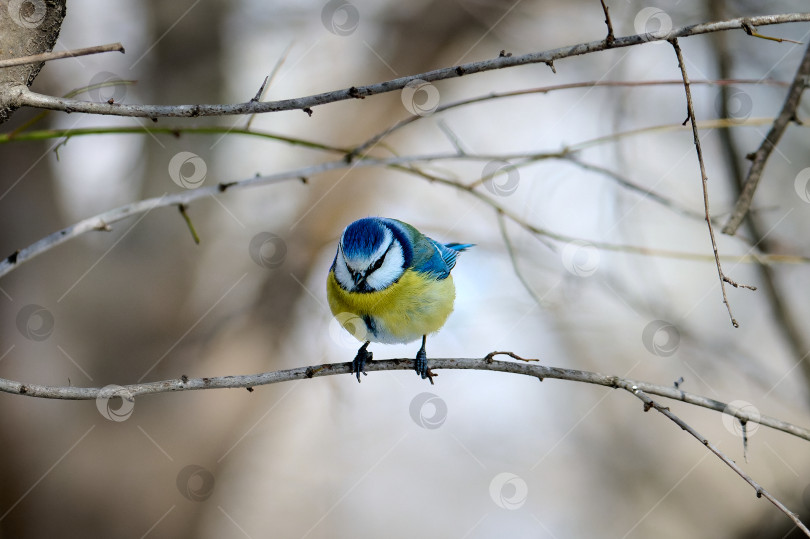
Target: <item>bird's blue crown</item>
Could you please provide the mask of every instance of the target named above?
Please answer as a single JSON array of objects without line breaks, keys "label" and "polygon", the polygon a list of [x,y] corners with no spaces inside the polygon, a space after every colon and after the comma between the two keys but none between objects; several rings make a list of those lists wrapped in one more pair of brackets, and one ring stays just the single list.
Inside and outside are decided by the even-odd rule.
[{"label": "bird's blue crown", "polygon": [[385,226],[381,223],[379,219],[371,218],[363,218],[352,223],[345,229],[342,240],[342,247],[344,255],[351,259],[367,256],[371,253],[375,252],[382,244],[385,238]]}]

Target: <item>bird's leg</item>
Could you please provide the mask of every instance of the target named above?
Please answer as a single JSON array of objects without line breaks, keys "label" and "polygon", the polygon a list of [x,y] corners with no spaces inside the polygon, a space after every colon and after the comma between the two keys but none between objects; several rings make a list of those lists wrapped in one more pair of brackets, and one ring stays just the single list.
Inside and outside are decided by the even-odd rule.
[{"label": "bird's leg", "polygon": [[360,373],[367,375],[365,371],[365,363],[368,361],[372,361],[373,357],[373,353],[368,351],[367,348],[371,341],[366,341],[360,348],[357,353],[357,354],[352,362],[352,374],[356,375],[358,382],[360,382]]},{"label": "bird's leg", "polygon": [[416,356],[415,363],[415,370],[419,376],[420,375],[422,379],[428,378],[428,369],[426,351],[425,347],[426,343],[426,335],[423,335],[421,347]]}]

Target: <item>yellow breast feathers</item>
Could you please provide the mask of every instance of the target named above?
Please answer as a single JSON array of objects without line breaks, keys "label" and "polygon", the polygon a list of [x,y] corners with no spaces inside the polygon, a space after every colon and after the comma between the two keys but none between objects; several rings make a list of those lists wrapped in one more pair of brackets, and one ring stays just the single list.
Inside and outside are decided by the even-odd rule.
[{"label": "yellow breast feathers", "polygon": [[338,284],[333,271],[329,275],[327,281],[327,297],[333,315],[337,316],[343,313],[351,313],[361,318],[366,324],[367,334],[363,335],[350,327],[352,323],[344,316],[338,318],[347,330],[360,340],[387,343],[405,343],[413,341],[424,335],[436,332],[443,326],[453,309],[455,290],[451,275],[440,280],[433,279],[429,274],[406,270],[397,281],[383,290],[365,293],[348,292]]}]

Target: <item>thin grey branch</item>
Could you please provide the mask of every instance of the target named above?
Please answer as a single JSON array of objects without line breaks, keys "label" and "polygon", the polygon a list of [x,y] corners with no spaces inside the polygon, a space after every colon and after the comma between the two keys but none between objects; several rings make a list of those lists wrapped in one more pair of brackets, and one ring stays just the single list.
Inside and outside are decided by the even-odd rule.
[{"label": "thin grey branch", "polygon": [[[586,371],[545,366],[537,363],[502,361],[491,359],[496,355],[511,354],[507,352],[494,352],[483,358],[433,358],[429,359],[431,370],[478,370],[502,372],[524,375],[542,379],[557,379],[599,385],[614,388],[634,386],[644,392],[729,414],[743,421],[759,424],[810,441],[810,430],[768,416],[745,412],[738,408],[729,409],[728,404],[706,397],[686,392],[678,388]],[[204,378],[182,378],[121,386],[126,396],[133,398],[144,395],[182,391],[233,388],[251,388],[274,383],[326,376],[351,373],[351,362],[327,364],[254,374]],[[102,388],[66,386],[62,387],[28,384],[0,378],[0,392],[50,399],[81,400],[92,400],[102,396]],[[366,371],[413,370],[414,359],[403,359],[375,360],[366,364]]]},{"label": "thin grey branch", "polygon": [[662,406],[645,394],[644,390],[634,385],[628,386],[622,385],[622,387],[639,398],[645,405],[645,411],[653,408],[671,420],[684,430],[693,436],[755,489],[756,497],[765,497],[782,512],[790,518],[794,523],[806,536],[810,537],[810,531],[794,512],[790,511],[785,505],[743,471],[733,460],[728,457],[711,442],[674,414],[666,407]]},{"label": "thin grey branch", "polygon": [[638,45],[652,41],[658,41],[735,29],[742,29],[751,25],[759,26],[810,21],[810,13],[792,13],[733,19],[724,21],[691,25],[674,29],[666,35],[642,34],[616,38],[609,44],[606,39],[517,56],[501,56],[487,60],[448,67],[370,85],[358,86],[304,97],[268,102],[251,101],[235,104],[143,105],[137,104],[101,103],[54,97],[35,93],[21,85],[9,89],[0,96],[0,100],[16,107],[25,106],[70,112],[154,118],[165,117],[190,117],[236,115],[310,109],[319,105],[353,99],[360,99],[374,95],[400,90],[410,82],[417,79],[432,82],[509,67],[541,63],[552,65],[554,61],[604,50]]},{"label": "thin grey branch", "polygon": [[[489,100],[520,96],[532,94],[544,94],[554,91],[582,88],[605,87],[638,87],[682,84],[682,80],[615,81],[598,80],[585,82],[571,83],[503,92],[493,92],[486,95],[465,99],[439,106],[433,111],[433,115],[455,108]],[[361,155],[368,149],[374,147],[379,141],[403,127],[424,118],[417,115],[410,115],[375,135],[352,150],[351,157]],[[769,79],[760,80],[754,79],[736,79],[734,80],[699,80],[691,81],[691,84],[701,84],[726,86],[734,84],[746,84],[788,86],[788,83]]]},{"label": "thin grey branch", "polygon": [[[744,412],[739,408],[730,408],[728,404],[702,396],[684,392],[680,388],[663,386],[593,372],[544,366],[533,362],[538,360],[521,358],[513,353],[495,351],[482,358],[439,358],[430,360],[430,370],[481,370],[519,374],[537,378],[542,382],[545,378],[558,379],[624,389],[635,395],[645,403],[645,411],[654,408],[691,434],[735,471],[755,489],[758,497],[764,496],[793,520],[796,525],[810,537],[810,532],[794,513],[746,474],[731,460],[705,438],[671,412],[651,399],[647,393],[677,400],[732,415],[744,423],[753,422],[779,430],[810,441],[810,431],[774,418]],[[184,375],[178,379],[103,388],[45,386],[0,379],[0,391],[23,396],[54,399],[83,400],[108,399],[114,396],[134,403],[136,397],[143,395],[194,390],[237,388],[252,390],[258,386],[289,381],[352,373],[352,363],[327,364],[247,375],[201,378],[189,378]],[[413,370],[415,360],[403,358],[368,362],[365,371]],[[508,355],[519,362],[493,360],[494,355]]]},{"label": "thin grey branch", "polygon": [[67,51],[49,52],[33,55],[5,60],[0,60],[0,68],[5,68],[14,66],[38,63],[53,60],[89,55],[107,52],[125,52],[124,48],[120,42],[110,44],[81,48]]},{"label": "thin grey branch", "polygon": [[508,253],[513,270],[516,275],[525,289],[539,306],[543,307],[543,302],[541,297],[537,295],[521,270],[519,266],[516,253],[507,229],[503,213],[496,210],[496,215],[501,235]]},{"label": "thin grey branch", "polygon": [[[110,224],[159,208],[186,205],[197,199],[210,197],[231,190],[261,186],[290,180],[297,181],[332,170],[376,166],[389,168],[418,176],[466,192],[482,201],[541,240],[547,238],[565,243],[582,239],[540,228],[525,221],[521,217],[501,206],[469,185],[430,174],[416,167],[415,163],[445,160],[509,161],[522,160],[514,166],[543,159],[564,158],[571,153],[564,149],[562,152],[544,152],[533,154],[492,155],[472,154],[461,156],[455,153],[393,157],[385,159],[364,158],[350,162],[344,159],[271,175],[257,176],[238,181],[226,182],[144,200],[125,205],[85,219],[42,238],[29,246],[15,251],[0,262],[0,277],[4,276],[31,259],[69,240],[93,231],[110,231]],[[595,240],[587,240],[595,247],[612,251],[689,260],[710,260],[707,255],[654,248],[630,246]],[[742,256],[726,257],[736,262],[777,263],[809,263],[810,258],[794,255],[765,254],[753,253]]]},{"label": "thin grey branch", "polygon": [[577,158],[573,155],[569,155],[564,158],[583,169],[601,174],[613,180],[620,186],[639,195],[644,199],[648,199],[661,205],[682,216],[694,219],[704,219],[704,215],[700,213],[693,211],[686,207],[651,190],[630,181],[616,172],[601,166],[585,162]]},{"label": "thin grey branch", "polygon": [[721,232],[731,235],[735,234],[741,224],[751,205],[755,191],[761,178],[765,165],[772,151],[778,143],[790,122],[796,119],[796,110],[803,92],[808,85],[808,77],[810,77],[810,46],[809,44],[788,92],[780,114],[776,119],[767,135],[756,152],[747,176],[743,184],[742,189],[731,215]]},{"label": "thin grey branch", "polygon": [[697,155],[701,176],[705,216],[708,228],[717,269],[720,282],[723,301],[727,308],[732,325],[738,329],[739,324],[733,315],[726,293],[725,284],[729,283],[736,288],[740,286],[752,290],[757,290],[752,286],[739,284],[727,277],[723,272],[711,218],[710,214],[708,190],[708,179],[704,163],[692,98],[689,80],[682,54],[677,38],[670,41],[674,49],[682,75],[686,97],[687,111],[687,120],[691,122],[693,140]]},{"label": "thin grey branch", "polygon": [[[766,264],[758,264],[759,275],[764,293],[770,305],[775,329],[780,332],[790,348],[794,361],[799,364],[804,376],[806,385],[810,386],[810,362],[800,361],[810,347],[810,341],[800,320],[788,300],[790,292],[789,285],[783,289],[773,268]],[[735,200],[740,197],[745,178],[739,146],[735,131],[731,129],[720,129],[719,134],[725,162],[729,174],[728,183]],[[740,238],[746,236],[759,252],[772,252],[780,250],[776,243],[768,233],[762,216],[755,212],[748,212],[743,222],[747,229],[747,233],[737,234],[731,237]],[[712,33],[717,73],[720,78],[730,78],[734,69],[735,57],[732,51],[728,33]],[[731,118],[732,86],[720,86],[719,112],[721,118]],[[726,2],[721,0],[707,3],[710,19],[721,19],[725,10]]]},{"label": "thin grey branch", "polygon": [[[283,181],[297,180],[332,170],[348,168],[399,166],[419,162],[428,162],[442,160],[455,160],[461,158],[455,153],[394,157],[384,159],[363,159],[349,163],[343,159],[276,174],[255,177],[233,182],[222,182],[216,185],[198,188],[152,198],[125,205],[83,220],[53,233],[22,249],[16,251],[0,262],[0,277],[6,275],[20,265],[45,252],[69,240],[92,231],[109,231],[111,224],[157,208],[182,205],[187,206],[191,201],[216,195],[226,191],[271,184]],[[533,155],[466,155],[463,159],[484,161],[507,160],[517,158],[541,159],[560,155],[557,153],[541,153]]]},{"label": "thin grey branch", "polygon": [[610,20],[609,9],[604,0],[600,0],[601,4],[605,17],[605,22],[607,26],[607,35],[605,41],[608,46],[611,46],[615,40],[615,37],[611,19]]}]

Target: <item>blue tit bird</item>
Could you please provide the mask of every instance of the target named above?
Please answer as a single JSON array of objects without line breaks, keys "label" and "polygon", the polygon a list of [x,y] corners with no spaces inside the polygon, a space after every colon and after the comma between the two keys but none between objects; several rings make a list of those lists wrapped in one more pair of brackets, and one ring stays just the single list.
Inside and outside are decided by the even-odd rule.
[{"label": "blue tit bird", "polygon": [[412,342],[422,337],[422,345],[416,356],[415,370],[423,379],[430,376],[425,348],[427,335],[438,331],[445,323],[453,309],[455,289],[450,273],[455,265],[458,254],[475,245],[454,243],[442,244],[424,235],[411,225],[394,219],[374,217],[367,217],[356,221],[347,226],[340,237],[336,255],[327,277],[327,298],[332,312],[344,328],[363,343],[351,365],[359,383],[366,361],[372,361],[372,353],[366,350],[371,341],[389,344]]}]

